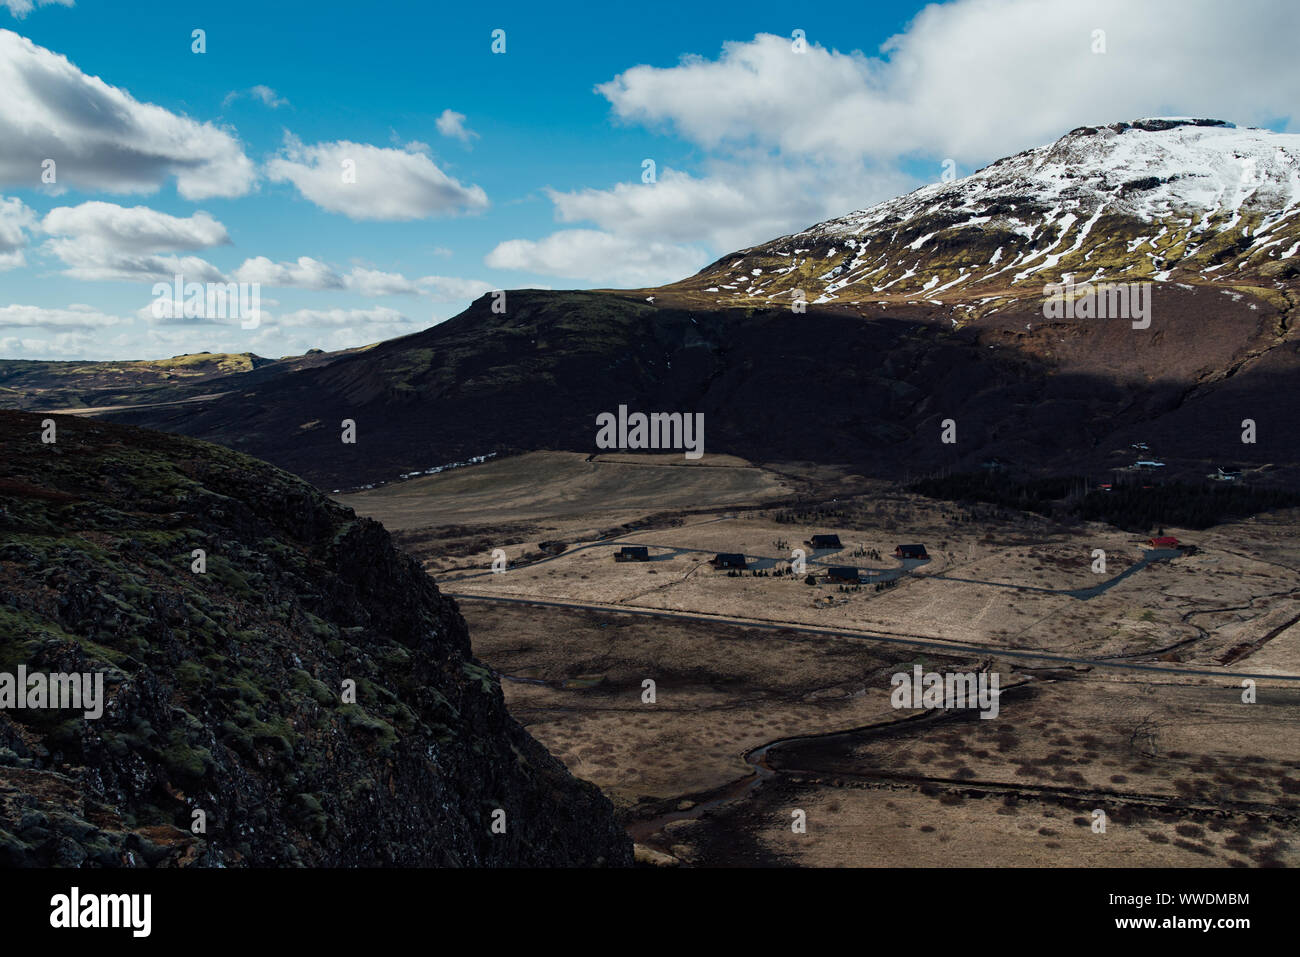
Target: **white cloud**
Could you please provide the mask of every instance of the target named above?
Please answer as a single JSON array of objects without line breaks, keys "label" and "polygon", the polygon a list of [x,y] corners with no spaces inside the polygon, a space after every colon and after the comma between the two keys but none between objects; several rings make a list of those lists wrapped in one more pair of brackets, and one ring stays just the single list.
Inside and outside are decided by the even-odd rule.
[{"label": "white cloud", "polygon": [[0,0],[0,7],[6,7],[15,18],[22,19],[31,12],[35,5],[45,6],[50,5],[59,5],[67,7],[74,7],[74,0],[25,0]]},{"label": "white cloud", "polygon": [[302,309],[282,315],[275,321],[279,326],[294,327],[331,327],[380,325],[395,326],[408,324],[412,321],[399,311],[381,306],[376,306],[368,309]]},{"label": "white cloud", "polygon": [[[804,53],[795,52],[790,38],[760,33],[750,41],[725,43],[714,60],[691,54],[672,67],[634,66],[597,87],[619,121],[669,129],[704,153],[695,174],[661,165],[655,184],[634,182],[570,191],[547,190],[559,223],[595,225],[598,231],[565,229],[537,242],[514,240],[497,246],[486,262],[574,279],[638,284],[650,276],[680,279],[698,264],[682,246],[705,243],[714,258],[874,204],[916,187],[916,162],[932,163],[935,181],[950,156],[970,173],[974,166],[1055,139],[1079,125],[1174,113],[1261,122],[1291,116],[1300,97],[1300,64],[1290,52],[1298,18],[1288,1],[1252,7],[1252,14],[1208,32],[1203,24],[1218,21],[1212,0],[1154,0],[1136,6],[1124,0],[1098,0],[1085,6],[1028,0],[959,0],[927,6],[875,55],[826,49],[813,38]],[[1095,29],[1106,29],[1106,53],[1093,53]]]},{"label": "white cloud", "polygon": [[494,268],[517,270],[564,278],[635,287],[670,282],[696,271],[709,261],[710,257],[701,250],[660,242],[626,238],[595,230],[577,229],[557,232],[539,241],[516,239],[500,243],[486,256],[485,263]]},{"label": "white cloud", "polygon": [[67,328],[90,329],[122,323],[128,321],[121,317],[105,314],[88,305],[77,304],[64,308],[49,308],[27,305],[12,304],[0,308],[0,328],[30,327],[45,328]]},{"label": "white cloud", "polygon": [[720,162],[707,163],[708,175],[699,178],[670,168],[662,169],[655,184],[620,183],[609,189],[587,189],[571,192],[548,191],[560,222],[592,222],[602,229],[628,238],[653,239],[677,243],[706,241],[715,252],[727,252],[763,242],[822,219],[840,215],[870,200],[888,199],[906,188],[910,179],[899,173],[869,170],[859,166],[799,162],[791,164]]},{"label": "white cloud", "polygon": [[143,206],[128,208],[110,203],[92,201],[73,207],[59,207],[50,211],[41,222],[42,230],[54,237],[42,246],[65,264],[64,276],[93,281],[142,281],[168,279],[180,273],[189,281],[215,281],[222,276],[217,268],[199,257],[157,255],[164,253],[226,245],[230,242],[226,227],[202,210],[184,218],[171,216]]},{"label": "white cloud", "polygon": [[454,138],[468,145],[474,139],[480,137],[477,133],[464,126],[465,115],[446,108],[436,121],[436,126],[439,133],[444,136]]},{"label": "white cloud", "polygon": [[390,273],[357,267],[352,270],[346,281],[349,288],[365,296],[374,297],[396,295],[418,295],[422,290],[418,283],[398,273]]},{"label": "white cloud", "polygon": [[171,281],[175,275],[182,275],[187,282],[214,282],[222,279],[222,272],[208,261],[196,256],[167,256],[139,253],[117,253],[97,244],[73,239],[54,239],[46,242],[43,247],[61,259],[67,267],[61,273],[70,278],[86,281],[113,281],[146,282]]},{"label": "white cloud", "polygon": [[28,243],[26,232],[35,226],[35,213],[18,199],[0,197],[0,271],[23,266],[26,262],[24,251]]},{"label": "white cloud", "polygon": [[93,201],[70,207],[58,207],[50,211],[41,222],[45,233],[97,240],[117,250],[127,252],[155,252],[187,250],[219,246],[231,242],[226,228],[206,212],[199,211],[186,218],[172,216],[144,206],[124,207],[112,203]]},{"label": "white cloud", "polygon": [[281,154],[267,163],[267,177],[276,182],[290,181],[302,195],[324,209],[358,220],[412,220],[485,209],[488,204],[486,193],[478,186],[465,186],[439,169],[426,154],[345,141],[305,145],[290,136]]},{"label": "white cloud", "polygon": [[102,351],[102,342],[98,335],[84,332],[64,332],[41,338],[29,336],[0,336],[0,351],[10,358],[20,358],[50,360],[67,359],[82,359]]},{"label": "white cloud", "polygon": [[265,257],[256,257],[245,261],[232,275],[235,280],[241,282],[253,282],[271,286],[292,287],[320,290],[345,288],[345,280],[333,268],[320,261],[304,256],[291,263],[275,263]]},{"label": "white cloud", "polygon": [[[716,61],[693,56],[672,67],[635,66],[597,88],[623,121],[670,126],[687,139],[707,149],[755,147],[789,157],[896,160],[912,153],[979,163],[1052,140],[1076,126],[1175,113],[1258,123],[1293,115],[1300,96],[1300,67],[1292,54],[1298,20],[1291,0],[1251,5],[1251,16],[1223,18],[1215,0],[1095,0],[1087,4],[1046,3],[1041,0],[961,0],[926,6],[901,34],[884,43],[879,56],[837,52],[811,42],[805,53],[794,53],[790,38],[761,34],[751,41],[726,43]],[[1106,53],[1092,53],[1095,29],[1106,30]]]},{"label": "white cloud", "polygon": [[398,273],[355,267],[348,274],[342,274],[329,265],[309,257],[301,257],[294,263],[275,263],[263,256],[245,261],[232,276],[238,281],[260,283],[264,285],[322,290],[348,290],[367,297],[402,295],[426,295],[436,302],[451,302],[471,300],[497,287],[483,281],[441,276],[426,276],[412,279]]},{"label": "white cloud", "polygon": [[445,303],[471,301],[499,287],[483,281],[477,280],[438,276],[426,276],[417,281],[421,290],[431,297],[434,302]]},{"label": "white cloud", "polygon": [[172,177],[182,197],[193,200],[246,195],[254,182],[254,168],[236,137],[225,130],[134,99],[129,93],[83,73],[65,57],[54,53],[13,32],[0,29],[0,144],[0,182],[42,189],[42,162],[55,160],[56,191],[69,187],[121,193],[155,192]]},{"label": "white cloud", "polygon": [[275,109],[289,105],[289,101],[277,94],[275,90],[267,86],[258,84],[246,90],[238,90],[232,91],[226,95],[222,102],[223,109],[241,98],[257,99],[270,109]]}]

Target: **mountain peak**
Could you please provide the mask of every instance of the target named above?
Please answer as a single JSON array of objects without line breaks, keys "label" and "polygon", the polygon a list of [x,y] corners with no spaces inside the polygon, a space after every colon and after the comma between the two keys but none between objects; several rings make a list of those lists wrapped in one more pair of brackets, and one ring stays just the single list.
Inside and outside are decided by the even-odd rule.
[{"label": "mountain peak", "polygon": [[1177,117],[1149,117],[1135,120],[1131,123],[1120,123],[1110,124],[1107,128],[1114,130],[1121,133],[1131,129],[1139,130],[1145,132],[1161,132],[1179,127],[1195,127],[1236,128],[1235,124],[1223,120],[1207,118]]},{"label": "mountain peak", "polygon": [[810,303],[848,303],[993,299],[1074,275],[1077,281],[1280,281],[1298,274],[1300,243],[1300,137],[1208,118],[1160,117],[1075,129],[1051,143],[1005,157],[964,178],[927,185],[908,194],[726,257],[675,288],[693,288],[723,304],[786,303],[801,291]]}]

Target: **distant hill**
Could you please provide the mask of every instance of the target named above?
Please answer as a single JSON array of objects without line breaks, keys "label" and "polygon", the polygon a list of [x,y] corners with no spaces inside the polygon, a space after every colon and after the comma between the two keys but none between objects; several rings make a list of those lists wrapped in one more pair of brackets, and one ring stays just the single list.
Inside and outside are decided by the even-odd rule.
[{"label": "distant hill", "polygon": [[[417,564],[396,549],[381,526],[327,500],[307,483],[264,463],[207,443],[78,418],[59,417],[56,443],[42,444],[42,416],[0,411],[0,672],[103,672],[108,703],[97,721],[66,711],[0,709],[0,866],[566,865],[631,864],[630,844],[598,789],[574,778],[507,714],[497,680],[472,657],[464,620]],[[492,813],[505,811],[506,833],[491,833]],[[192,571],[193,549],[206,551],[206,572]],[[196,809],[206,814],[206,834],[190,831]],[[347,681],[355,682],[355,704],[341,699]]]},{"label": "distant hill", "polygon": [[301,356],[268,359],[251,353],[197,353],[156,360],[115,361],[74,361],[0,360],[0,408],[79,412],[119,407],[203,400],[231,388],[247,388],[286,372],[326,364],[336,357],[360,351],[353,349],[330,354],[315,349]]}]

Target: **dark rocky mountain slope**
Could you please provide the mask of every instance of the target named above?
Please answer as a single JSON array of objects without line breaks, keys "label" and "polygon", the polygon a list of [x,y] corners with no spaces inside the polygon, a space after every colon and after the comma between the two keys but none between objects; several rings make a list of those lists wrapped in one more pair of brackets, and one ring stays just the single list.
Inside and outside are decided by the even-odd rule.
[{"label": "dark rocky mountain slope", "polygon": [[[940,469],[975,469],[994,456],[1030,473],[1099,474],[1134,461],[1130,443],[1144,441],[1170,465],[1166,472],[1198,478],[1222,462],[1265,467],[1278,479],[1300,464],[1300,443],[1291,424],[1300,416],[1300,343],[1291,319],[1293,293],[1288,289],[1246,291],[1166,283],[1153,290],[1151,328],[1137,331],[1124,319],[1045,321],[1038,298],[1008,303],[998,312],[957,323],[951,309],[927,304],[811,307],[806,315],[783,308],[700,308],[665,294],[654,301],[610,292],[511,291],[507,315],[492,314],[488,296],[442,325],[209,402],[111,414],[113,419],[203,437],[275,462],[329,490],[372,483],[494,452],[548,448],[596,452],[596,415],[618,410],[703,412],[706,451],[736,454],[757,462],[811,461],[849,465],[865,474],[896,479]],[[941,423],[949,417],[958,422],[956,445],[940,443]],[[1242,445],[1240,421],[1258,422],[1258,443]],[[342,420],[356,422],[356,445],[341,442]]]},{"label": "dark rocky mountain slope", "polygon": [[[0,672],[104,672],[106,707],[97,721],[66,710],[0,710],[0,865],[132,866],[331,865],[624,865],[631,861],[630,844],[598,789],[574,778],[509,716],[494,676],[473,658],[464,619],[416,563],[395,548],[383,527],[331,502],[305,482],[255,459],[200,441],[60,415],[56,443],[41,443],[41,416],[6,411],[0,414]],[[193,549],[206,551],[206,573],[192,572]],[[491,833],[493,811],[505,810],[506,833]],[[206,814],[206,834],[191,833],[196,809]],[[356,703],[340,700],[347,679],[356,682]]]}]

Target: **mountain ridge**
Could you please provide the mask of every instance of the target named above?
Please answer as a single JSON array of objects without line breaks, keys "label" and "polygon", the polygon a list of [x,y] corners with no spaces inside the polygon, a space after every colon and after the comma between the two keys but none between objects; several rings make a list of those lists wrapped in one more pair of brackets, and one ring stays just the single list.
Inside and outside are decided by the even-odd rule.
[{"label": "mountain ridge", "polygon": [[[1162,119],[1075,129],[1055,142],[994,163],[965,179],[939,184],[803,231],[840,257],[809,255],[796,271],[779,255],[790,236],[718,260],[735,273],[740,262],[779,260],[783,270],[727,295],[715,294],[716,268],[654,290],[508,291],[503,314],[488,295],[443,324],[342,355],[314,357],[307,368],[269,367],[211,382],[212,400],[108,411],[113,420],[206,437],[288,468],[329,490],[359,487],[484,456],[547,448],[594,452],[595,416],[619,408],[706,413],[706,448],[759,462],[820,461],[884,478],[977,468],[992,457],[1011,462],[1028,474],[1101,474],[1131,464],[1130,444],[1155,441],[1172,474],[1199,481],[1225,461],[1255,467],[1261,480],[1286,483],[1300,476],[1300,450],[1288,424],[1300,416],[1300,399],[1282,385],[1300,366],[1294,311],[1300,292],[1289,236],[1300,227],[1300,152],[1275,149],[1280,134],[1240,129],[1218,121]],[[1045,316],[1045,286],[1064,279],[1150,283],[1152,322],[1143,330],[1122,319]],[[1226,190],[1232,164],[1254,157],[1254,174],[1270,188]],[[1159,190],[1177,187],[1211,210],[1164,210]],[[1218,158],[1173,179],[1165,167],[1191,149]],[[1142,208],[1179,225],[1176,245],[1138,215]],[[955,446],[939,443],[940,424],[950,417],[961,423]],[[1259,444],[1239,441],[1245,419],[1260,423]],[[339,440],[344,419],[357,424],[356,445]],[[1115,152],[1149,155],[1145,164],[1113,162]],[[925,287],[942,269],[959,280]],[[1122,199],[1126,213],[1115,218],[1104,210]],[[809,300],[805,311],[791,300],[800,287]],[[891,284],[884,292],[856,293],[867,285]],[[843,252],[860,231],[867,243]],[[869,272],[878,258],[887,274]]]},{"label": "mountain ridge", "polygon": [[[803,461],[842,465],[882,479],[979,466],[986,458],[1003,458],[1029,471],[1101,472],[1132,463],[1121,455],[1133,441],[1159,439],[1174,471],[1201,476],[1226,460],[1285,468],[1300,462],[1288,422],[1300,412],[1300,396],[1277,386],[1300,365],[1297,336],[1286,309],[1227,290],[1164,284],[1156,290],[1152,330],[1137,332],[1125,321],[1044,321],[1036,298],[957,326],[950,311],[921,303],[857,309],[820,305],[801,315],[786,309],[731,308],[707,310],[613,293],[511,293],[509,315],[495,315],[487,298],[451,321],[326,366],[282,376],[262,387],[200,404],[110,413],[112,419],[199,435],[276,462],[327,489],[353,488],[479,456],[549,448],[595,452],[596,415],[627,405],[630,409],[704,412],[707,450],[767,463]],[[1242,447],[1239,422],[1247,416],[1260,422],[1261,444]],[[956,446],[939,442],[941,422],[951,416],[961,424]],[[1216,424],[1181,432],[1168,424],[1190,415]],[[358,426],[355,446],[339,441],[345,418]]]},{"label": "mountain ridge", "polygon": [[981,305],[1032,294],[1034,287],[1072,277],[1075,282],[1232,280],[1265,285],[1300,276],[1300,137],[1205,119],[1154,119],[1074,129],[1053,143],[1005,157],[961,179],[930,184],[901,196],[723,257],[691,277],[665,287],[722,303],[790,302],[799,289],[810,304],[923,301],[964,302],[977,315]]}]

